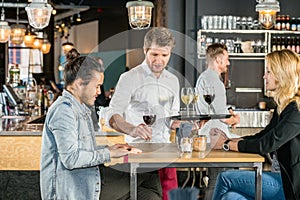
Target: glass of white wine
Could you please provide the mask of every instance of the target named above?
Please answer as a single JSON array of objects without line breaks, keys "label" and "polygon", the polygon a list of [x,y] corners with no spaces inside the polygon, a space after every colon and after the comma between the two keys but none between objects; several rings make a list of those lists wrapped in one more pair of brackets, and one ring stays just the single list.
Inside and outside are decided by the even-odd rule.
[{"label": "glass of white wine", "polygon": [[194,87],[193,90],[193,96],[192,103],[191,101],[193,108],[192,106],[193,109],[193,113],[196,114],[196,111],[195,106],[197,103],[199,99],[199,89],[196,87]]},{"label": "glass of white wine", "polygon": [[189,115],[189,104],[192,102],[193,98],[193,88],[189,87],[183,87],[181,90],[181,98],[182,102],[186,105],[187,115],[188,117]]}]

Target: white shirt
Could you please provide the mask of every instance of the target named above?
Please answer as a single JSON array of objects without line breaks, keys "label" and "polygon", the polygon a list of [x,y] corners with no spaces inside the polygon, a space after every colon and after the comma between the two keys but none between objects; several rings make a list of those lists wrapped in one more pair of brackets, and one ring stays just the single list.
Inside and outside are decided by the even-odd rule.
[{"label": "white shirt", "polygon": [[[121,75],[112,98],[109,106],[110,112],[110,117],[114,114],[120,114],[127,122],[136,126],[144,122],[143,119],[143,110],[147,107],[152,107],[156,115],[156,120],[152,126],[152,138],[151,142],[162,143],[169,142],[169,125],[166,121],[165,118],[172,115],[177,115],[180,109],[179,90],[179,82],[176,76],[164,69],[159,78],[155,77],[145,61],[142,64]],[[125,141],[129,143],[136,142],[144,142],[146,141],[138,137],[139,138],[134,138],[128,135],[125,136]]]},{"label": "white shirt", "polygon": [[[215,93],[215,97],[212,103],[212,106],[211,113],[216,114],[229,114],[227,107],[226,91],[223,82],[221,81],[218,73],[210,68],[208,68],[202,73],[201,73],[196,83],[196,87],[197,87],[199,91],[200,97],[196,106],[197,112],[201,114],[208,114],[208,105],[205,101],[203,97],[203,89],[205,86],[208,87],[214,87]],[[202,132],[200,133],[208,136],[208,135],[211,128],[218,128],[224,132],[230,138],[234,137],[238,137],[237,135],[230,133],[228,125],[220,120],[209,120],[203,127],[200,131]]]}]

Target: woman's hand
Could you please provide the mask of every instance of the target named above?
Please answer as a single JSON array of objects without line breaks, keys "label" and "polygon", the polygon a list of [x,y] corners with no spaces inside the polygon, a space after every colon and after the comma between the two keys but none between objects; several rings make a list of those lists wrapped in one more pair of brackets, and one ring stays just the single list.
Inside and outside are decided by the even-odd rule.
[{"label": "woman's hand", "polygon": [[212,128],[210,131],[210,135],[211,145],[213,149],[223,149],[223,145],[225,141],[229,139],[224,132],[217,128]]},{"label": "woman's hand", "polygon": [[135,154],[142,153],[142,150],[139,149],[127,144],[116,144],[107,148],[110,150],[110,156],[114,158],[120,157],[130,154]]}]

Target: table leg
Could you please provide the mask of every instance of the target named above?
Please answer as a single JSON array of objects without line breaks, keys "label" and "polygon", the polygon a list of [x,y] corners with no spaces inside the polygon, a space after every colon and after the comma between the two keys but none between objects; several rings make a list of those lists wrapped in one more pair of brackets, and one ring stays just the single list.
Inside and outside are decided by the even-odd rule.
[{"label": "table leg", "polygon": [[137,200],[137,170],[138,164],[136,163],[131,163],[130,166],[130,199],[133,200]]},{"label": "table leg", "polygon": [[256,179],[255,177],[256,185],[256,195],[255,200],[262,200],[262,163],[254,163],[254,165],[256,169]]}]

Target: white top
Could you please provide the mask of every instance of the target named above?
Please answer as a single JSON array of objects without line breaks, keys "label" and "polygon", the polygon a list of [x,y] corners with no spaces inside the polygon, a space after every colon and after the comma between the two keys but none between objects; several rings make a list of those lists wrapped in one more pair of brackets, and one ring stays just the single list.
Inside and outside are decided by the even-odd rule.
[{"label": "white top", "polygon": [[[196,106],[196,109],[199,114],[208,114],[208,105],[205,101],[203,97],[203,89],[205,86],[208,87],[214,87],[215,93],[215,97],[212,103],[211,115],[212,114],[229,114],[227,107],[226,92],[225,87],[218,74],[218,73],[210,68],[208,68],[202,73],[201,73],[196,83],[196,87],[197,87],[199,91],[200,97]],[[211,128],[218,128],[224,132],[226,133],[229,138],[236,137],[240,137],[236,135],[229,132],[228,125],[220,120],[209,120],[204,126],[201,130],[200,129],[202,135],[203,134],[208,135]]]},{"label": "white top", "polygon": [[[124,117],[126,121],[136,126],[144,122],[142,117],[144,108],[151,106],[156,113],[156,120],[152,126],[152,138],[151,142],[162,143],[169,142],[169,124],[166,124],[165,117],[178,114],[180,108],[179,91],[180,88],[178,78],[174,75],[165,69],[162,73],[159,78],[155,77],[149,68],[145,61],[142,64],[121,75],[112,98],[109,105],[110,113],[109,119],[114,114],[118,114]],[[145,140],[138,138],[134,138],[126,134],[125,141],[129,143],[136,142],[145,142]]]}]

